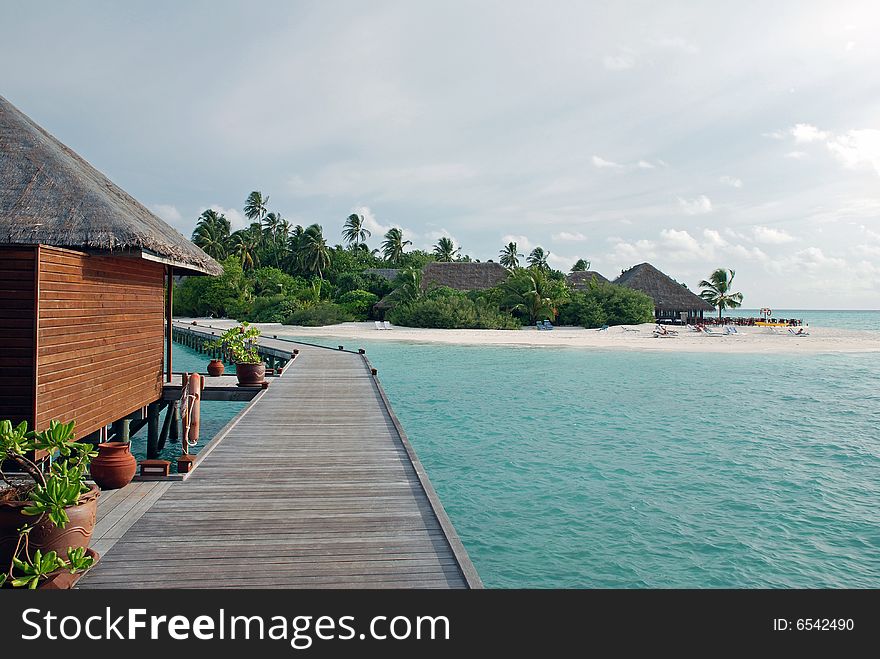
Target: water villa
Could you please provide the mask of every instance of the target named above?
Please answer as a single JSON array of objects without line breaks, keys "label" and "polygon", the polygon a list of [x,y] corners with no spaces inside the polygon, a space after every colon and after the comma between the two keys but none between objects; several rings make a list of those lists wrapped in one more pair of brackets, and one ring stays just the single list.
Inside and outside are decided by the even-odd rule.
[{"label": "water villa", "polygon": [[[0,98],[0,285],[5,303],[0,311],[0,344],[4,353],[0,365],[0,418],[28,421],[30,428],[44,429],[51,419],[75,420],[79,438],[105,432],[105,428],[162,399],[164,341],[171,331],[171,285],[173,274],[221,274],[221,266],[96,170],[92,166],[29,119],[4,98]],[[168,352],[166,379],[170,379],[171,358]]]},{"label": "water villa", "polygon": [[655,318],[692,323],[702,321],[705,312],[714,312],[714,307],[679,283],[650,264],[642,263],[623,272],[613,283],[643,292],[653,299],[655,308]]}]

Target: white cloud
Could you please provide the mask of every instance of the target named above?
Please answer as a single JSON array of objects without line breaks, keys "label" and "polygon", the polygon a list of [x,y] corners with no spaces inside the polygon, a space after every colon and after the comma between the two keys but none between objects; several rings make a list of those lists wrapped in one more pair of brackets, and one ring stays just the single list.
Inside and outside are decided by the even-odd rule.
[{"label": "white cloud", "polygon": [[795,150],[796,151],[791,151],[784,154],[784,157],[791,159],[802,159],[806,157],[807,153],[803,151],[799,151]]},{"label": "white cloud", "polygon": [[[642,239],[634,242],[629,242],[621,240],[617,242],[613,245],[612,250],[605,260],[610,262],[616,267],[627,267],[641,262],[648,261],[656,257],[656,245],[653,241]],[[609,278],[614,279],[614,277],[609,276]]]},{"label": "white cloud", "polygon": [[701,251],[701,247],[698,241],[686,230],[664,229],[660,233],[664,243],[664,246],[676,251],[687,253],[694,255]]},{"label": "white cloud", "polygon": [[242,212],[234,208],[225,208],[219,204],[214,203],[207,206],[207,207],[224,216],[229,220],[231,229],[233,231],[244,228],[250,225],[250,221],[244,216]]},{"label": "white cloud", "polygon": [[516,243],[519,252],[527,256],[530,251],[536,246],[524,235],[517,235],[507,234],[502,237],[501,241],[504,246],[511,242]]},{"label": "white cloud", "polygon": [[766,244],[771,244],[776,245],[788,243],[795,241],[794,237],[784,230],[761,226],[755,226],[752,230],[755,242]]},{"label": "white cloud", "polygon": [[608,70],[617,71],[631,69],[636,66],[638,59],[638,53],[628,49],[623,49],[618,55],[605,55],[602,60],[604,67]]},{"label": "white cloud", "polygon": [[855,50],[856,46],[856,42],[854,41],[847,41],[845,45],[845,49],[847,52],[851,52]]},{"label": "white cloud", "polygon": [[182,220],[182,216],[179,210],[174,205],[162,204],[154,204],[149,207],[150,210],[168,223],[176,226]]},{"label": "white cloud", "polygon": [[652,39],[649,43],[657,48],[674,50],[686,54],[694,55],[700,52],[699,46],[681,37],[665,37],[667,38]]},{"label": "white cloud", "polygon": [[713,208],[711,200],[706,195],[702,195],[690,200],[678,197],[679,205],[685,214],[692,215],[704,214],[712,212]]},{"label": "white cloud", "polygon": [[643,160],[639,160],[637,164],[637,167],[643,169],[654,169],[655,165],[647,161]]},{"label": "white cloud", "polygon": [[830,268],[842,270],[848,266],[846,262],[843,258],[827,256],[820,247],[809,247],[795,253],[792,258],[793,263],[813,271],[823,268]]},{"label": "white cloud", "polygon": [[728,244],[718,231],[710,229],[704,229],[703,234],[707,245],[711,247],[723,247]]},{"label": "white cloud", "polygon": [[796,143],[808,143],[825,140],[829,137],[829,133],[818,129],[817,127],[810,124],[802,123],[798,123],[789,130],[794,138]]},{"label": "white cloud", "polygon": [[[364,227],[371,232],[372,239],[381,241],[385,234],[392,228],[400,228],[403,233],[404,240],[414,241],[419,238],[419,234],[399,224],[389,222],[388,225],[378,221],[373,211],[367,206],[357,206],[351,212],[364,217]],[[438,237],[446,235],[441,233]]]},{"label": "white cloud", "polygon": [[868,164],[872,166],[878,175],[880,175],[880,130],[874,129],[864,129],[860,130],[851,130],[844,134],[836,137],[827,143],[828,148],[835,157],[847,167],[854,168],[862,164]]},{"label": "white cloud", "polygon": [[553,234],[551,237],[554,241],[583,241],[587,239],[583,233],[577,232],[568,232],[565,231]]},{"label": "white cloud", "polygon": [[724,175],[724,176],[719,177],[719,182],[730,186],[736,188],[742,188],[743,184],[742,180],[736,177]]},{"label": "white cloud", "polygon": [[783,140],[787,138],[788,134],[786,131],[778,130],[762,133],[762,136],[765,137],[777,140]]},{"label": "white cloud", "polygon": [[592,164],[597,168],[601,168],[622,169],[623,165],[615,162],[604,159],[594,154],[591,159]]},{"label": "white cloud", "polygon": [[471,166],[454,162],[422,163],[409,166],[381,167],[365,167],[362,162],[340,161],[322,167],[308,177],[296,173],[287,179],[286,192],[298,198],[321,196],[330,197],[352,195],[361,197],[370,196],[388,199],[400,198],[409,194],[425,194],[452,186],[461,186],[478,176]]}]

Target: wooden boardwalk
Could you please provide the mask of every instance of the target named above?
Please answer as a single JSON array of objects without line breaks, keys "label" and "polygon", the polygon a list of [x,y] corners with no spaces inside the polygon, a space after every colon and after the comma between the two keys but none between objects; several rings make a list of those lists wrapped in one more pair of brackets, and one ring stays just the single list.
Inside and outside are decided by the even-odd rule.
[{"label": "wooden boardwalk", "polygon": [[290,588],[327,587],[456,588],[481,587],[481,582],[366,361],[359,354],[270,340],[266,343],[300,349],[299,357],[251,405],[186,481],[172,484],[112,545],[97,566],[79,581],[78,588]]}]

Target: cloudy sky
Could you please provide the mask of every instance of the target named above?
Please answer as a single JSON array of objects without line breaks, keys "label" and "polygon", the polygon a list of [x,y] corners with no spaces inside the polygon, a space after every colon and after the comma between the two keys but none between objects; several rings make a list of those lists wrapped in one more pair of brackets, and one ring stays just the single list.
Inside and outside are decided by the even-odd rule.
[{"label": "cloudy sky", "polygon": [[692,288],[717,266],[733,267],[747,307],[880,308],[880,5],[876,2],[753,2],[443,1],[209,2],[0,1],[0,93],[187,235],[204,207],[223,208],[234,224],[244,224],[239,208],[250,189],[263,190],[273,208],[295,223],[319,222],[335,243],[345,217],[354,210],[368,216],[374,244],[388,227],[400,226],[417,247],[426,247],[448,234],[473,258],[496,258],[501,245],[515,239],[523,253],[538,244],[551,252],[550,264],[566,270],[580,256],[611,279],[627,266],[648,260]]}]

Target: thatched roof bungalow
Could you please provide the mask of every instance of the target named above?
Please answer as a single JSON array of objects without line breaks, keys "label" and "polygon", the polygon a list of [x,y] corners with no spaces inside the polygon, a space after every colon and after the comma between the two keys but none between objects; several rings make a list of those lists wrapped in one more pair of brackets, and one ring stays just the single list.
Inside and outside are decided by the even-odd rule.
[{"label": "thatched roof bungalow", "polygon": [[594,280],[599,284],[603,284],[610,283],[608,279],[596,271],[577,271],[566,274],[566,280],[570,288],[577,291],[584,291],[588,290],[590,283]]},{"label": "thatched roof bungalow", "polygon": [[119,421],[148,405],[157,412],[162,393],[163,368],[171,369],[170,349],[164,363],[164,341],[170,333],[171,284],[174,274],[221,274],[220,265],[0,96],[0,287],[3,303],[0,307],[0,419],[27,420],[32,428],[44,429],[52,419],[75,420],[77,436],[104,435],[108,424]]},{"label": "thatched roof bungalow", "polygon": [[499,264],[492,262],[432,262],[425,265],[422,270],[422,285],[425,289],[430,286],[444,286],[462,291],[483,290],[497,286],[507,279],[509,271]]},{"label": "thatched roof bungalow", "polygon": [[684,315],[689,323],[703,318],[704,312],[714,310],[711,305],[677,282],[648,263],[642,263],[631,268],[622,273],[613,283],[646,293],[654,300],[656,318],[680,319]]}]

